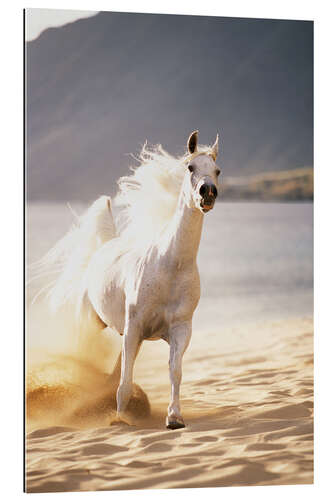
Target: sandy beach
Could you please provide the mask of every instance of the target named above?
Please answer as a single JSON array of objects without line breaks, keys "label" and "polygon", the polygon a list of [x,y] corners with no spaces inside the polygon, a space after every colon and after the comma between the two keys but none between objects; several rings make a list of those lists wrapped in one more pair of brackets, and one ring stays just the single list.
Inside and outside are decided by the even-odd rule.
[{"label": "sandy beach", "polygon": [[[115,406],[114,389],[109,389],[109,396],[102,395],[100,386],[90,399],[79,398],[82,405],[62,420],[61,413],[51,402],[65,402],[68,395],[60,392],[55,400],[42,395],[27,406],[36,417],[36,409],[48,408],[48,417],[54,425],[38,426],[38,418],[28,419],[27,450],[27,491],[31,492],[204,487],[242,485],[295,484],[313,483],[313,367],[312,320],[305,319],[253,326],[246,331],[233,329],[225,334],[226,343],[218,332],[206,339],[196,334],[191,347],[185,357],[182,390],[183,415],[188,426],[184,429],[171,431],[163,427],[169,393],[167,366],[167,346],[156,342],[146,343],[138,360],[135,379],[148,396],[151,406],[151,415],[141,418],[149,409],[144,393],[136,390],[136,401],[132,401],[128,425],[124,423],[110,425]],[[234,348],[242,338],[245,348],[240,351]],[[267,334],[265,342],[260,341],[266,328]]]}]

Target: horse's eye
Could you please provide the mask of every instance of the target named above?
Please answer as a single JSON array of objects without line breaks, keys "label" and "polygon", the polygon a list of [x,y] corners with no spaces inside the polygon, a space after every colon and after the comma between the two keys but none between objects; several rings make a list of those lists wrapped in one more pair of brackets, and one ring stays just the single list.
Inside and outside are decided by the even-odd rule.
[{"label": "horse's eye", "polygon": [[216,169],[216,175],[219,176],[221,172],[221,170],[220,169]]},{"label": "horse's eye", "polygon": [[189,164],[188,169],[190,172],[193,172],[194,168],[191,164],[190,166]]}]

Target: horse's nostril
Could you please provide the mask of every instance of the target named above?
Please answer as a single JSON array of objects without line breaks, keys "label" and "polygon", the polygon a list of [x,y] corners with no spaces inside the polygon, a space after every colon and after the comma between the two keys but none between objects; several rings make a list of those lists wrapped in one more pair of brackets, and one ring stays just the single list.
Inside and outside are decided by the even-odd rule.
[{"label": "horse's nostril", "polygon": [[204,197],[206,194],[208,186],[205,184],[203,184],[200,188],[199,192],[202,197]]},{"label": "horse's nostril", "polygon": [[214,184],[211,188],[212,193],[215,198],[216,198],[218,193],[217,194],[217,189]]}]

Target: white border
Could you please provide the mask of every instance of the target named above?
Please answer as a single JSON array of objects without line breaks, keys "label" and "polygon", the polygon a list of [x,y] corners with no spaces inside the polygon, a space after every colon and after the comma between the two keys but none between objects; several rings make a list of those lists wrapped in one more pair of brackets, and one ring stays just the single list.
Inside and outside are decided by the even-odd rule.
[{"label": "white border", "polygon": [[[332,150],[332,91],[333,87],[332,68],[332,35],[330,2],[324,0],[315,2],[306,0],[270,2],[257,0],[224,2],[207,0],[200,3],[182,0],[154,1],[140,0],[90,1],[86,0],[30,1],[28,5],[19,0],[5,3],[1,9],[2,26],[0,47],[2,68],[1,85],[2,108],[1,119],[2,130],[1,181],[1,285],[2,323],[1,382],[3,383],[1,413],[2,446],[1,491],[4,498],[17,498],[22,496],[22,417],[23,413],[22,388],[23,373],[22,364],[22,146],[22,8],[27,7],[60,8],[83,10],[108,10],[134,12],[147,12],[270,18],[315,20],[315,329],[316,381],[315,486],[281,486],[178,490],[143,490],[131,492],[98,492],[100,498],[168,498],[182,498],[189,495],[198,498],[208,495],[213,498],[243,498],[259,500],[268,496],[273,500],[284,495],[294,495],[305,500],[327,498],[332,490],[331,464],[332,460],[332,368],[332,321],[330,311],[332,307],[332,259],[333,253],[332,236]],[[81,498],[89,493],[72,493],[71,498]],[[67,498],[64,494],[58,493],[57,498]],[[43,499],[46,494],[39,494],[38,498]]]},{"label": "white border", "polygon": [[238,0],[231,2],[222,2],[211,0],[206,0],[203,2],[195,2],[192,0],[154,0],[114,0],[110,1],[104,0],[81,0],[37,1],[31,0],[26,7],[33,8],[58,8],[78,10],[103,10],[127,12],[163,13],[201,15],[268,18],[312,20],[318,10],[314,3],[307,0],[293,0],[292,2],[288,0],[279,0],[279,2],[274,2]]}]

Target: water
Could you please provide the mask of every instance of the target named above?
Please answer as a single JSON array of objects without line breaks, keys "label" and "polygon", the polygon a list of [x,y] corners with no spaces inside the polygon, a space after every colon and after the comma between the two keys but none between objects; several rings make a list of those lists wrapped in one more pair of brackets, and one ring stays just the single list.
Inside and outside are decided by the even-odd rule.
[{"label": "water", "polygon": [[195,324],[229,324],[270,320],[312,315],[313,299],[313,205],[301,203],[220,203],[212,213],[207,215],[200,249],[198,262],[200,270],[202,290],[201,307],[195,318]]},{"label": "water", "polygon": [[[194,317],[194,329],[206,330],[238,324],[277,320],[296,317],[312,316],[313,310],[313,205],[309,203],[231,203],[223,202],[217,204],[212,212],[206,215],[198,259],[201,281],[201,299]],[[66,205],[32,203],[27,210],[27,254],[28,262],[38,259],[61,237],[71,224],[72,216]],[[80,214],[85,207],[73,203],[73,208]]]}]

